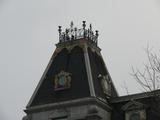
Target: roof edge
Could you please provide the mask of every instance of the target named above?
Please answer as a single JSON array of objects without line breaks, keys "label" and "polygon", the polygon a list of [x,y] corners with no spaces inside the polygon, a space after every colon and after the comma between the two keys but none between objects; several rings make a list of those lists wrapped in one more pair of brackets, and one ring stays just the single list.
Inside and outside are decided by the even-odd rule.
[{"label": "roof edge", "polygon": [[125,101],[134,100],[146,98],[150,97],[159,96],[160,96],[160,89],[159,89],[157,90],[156,90],[149,92],[138,93],[129,95],[122,96],[118,97],[114,97],[110,99],[110,102],[113,103],[124,102]]}]

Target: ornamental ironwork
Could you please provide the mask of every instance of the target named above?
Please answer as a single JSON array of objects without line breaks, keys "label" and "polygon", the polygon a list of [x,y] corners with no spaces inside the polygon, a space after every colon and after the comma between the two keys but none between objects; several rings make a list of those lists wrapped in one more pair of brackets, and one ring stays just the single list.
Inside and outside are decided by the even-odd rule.
[{"label": "ornamental ironwork", "polygon": [[97,46],[98,40],[98,35],[99,37],[98,30],[94,31],[96,32],[93,32],[92,27],[92,25],[90,24],[88,29],[86,29],[86,21],[83,21],[82,28],[78,29],[76,26],[75,28],[73,22],[71,22],[70,26],[71,27],[64,30],[66,31],[62,32],[62,28],[61,26],[57,26],[60,28],[58,29],[59,35],[59,43],[67,42],[75,40],[81,39],[83,38],[92,42],[96,44]]}]

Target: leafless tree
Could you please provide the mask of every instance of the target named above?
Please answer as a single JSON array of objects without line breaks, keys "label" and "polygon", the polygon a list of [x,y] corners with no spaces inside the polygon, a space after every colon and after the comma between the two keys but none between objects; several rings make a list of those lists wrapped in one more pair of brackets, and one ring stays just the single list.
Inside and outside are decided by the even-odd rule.
[{"label": "leafless tree", "polygon": [[145,51],[147,55],[148,61],[149,62],[144,64],[144,68],[141,72],[139,69],[134,69],[132,66],[132,73],[131,73],[134,78],[143,89],[145,92],[154,91],[160,88],[160,57],[158,57],[156,53],[152,52],[152,51],[148,46],[145,50]]},{"label": "leafless tree", "polygon": [[160,90],[160,56],[159,56],[148,47],[145,49],[146,55],[147,53],[148,62],[144,64],[144,67],[142,71],[141,71],[138,69],[136,69],[132,67],[132,72],[131,74],[133,77],[141,87],[144,91],[142,92],[147,92],[145,93],[152,92],[153,94],[153,96],[151,100],[152,101],[150,105],[150,106],[152,109],[152,111],[160,117],[159,113],[160,111],[160,94],[156,92],[159,88]]}]

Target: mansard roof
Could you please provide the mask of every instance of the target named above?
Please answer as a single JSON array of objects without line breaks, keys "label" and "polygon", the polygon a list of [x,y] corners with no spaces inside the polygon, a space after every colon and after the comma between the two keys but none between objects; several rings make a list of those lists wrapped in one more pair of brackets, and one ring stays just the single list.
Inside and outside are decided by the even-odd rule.
[{"label": "mansard roof", "polygon": [[[40,81],[27,106],[27,108],[42,105],[48,104],[73,100],[88,97],[94,97],[105,102],[107,102],[108,97],[112,96],[113,97],[117,96],[117,93],[115,88],[112,82],[110,82],[112,89],[112,91],[110,95],[106,97],[106,92],[105,94],[104,89],[102,86],[102,80],[99,80],[98,77],[100,74],[104,76],[109,76],[104,80],[108,81],[112,81],[108,71],[103,60],[101,53],[100,54],[101,49],[97,46],[98,41],[98,33],[97,29],[94,35],[91,24],[89,29],[86,29],[86,25],[84,20],[83,22],[83,28],[81,29],[73,28],[73,23],[71,23],[71,27],[64,32],[62,32],[62,30],[60,26],[59,27],[59,41],[57,45],[56,43],[56,49],[50,60],[48,65],[43,75],[42,76]],[[69,80],[69,84],[67,81],[67,86],[65,90],[59,90],[65,88],[59,88],[57,87],[58,83],[55,81],[59,81],[59,77],[56,77],[60,75],[61,74],[66,74],[63,79],[65,79]]]},{"label": "mansard roof", "polygon": [[[89,91],[89,87],[86,69],[84,56],[83,54],[83,50],[79,47],[75,47],[75,48],[70,51],[70,52],[66,49],[65,48],[60,51],[56,56],[52,57],[49,63],[49,65],[44,73],[38,86],[34,94],[33,95],[31,102],[30,101],[29,106],[35,106],[39,105],[52,103],[76,99],[74,98],[88,97],[90,93]],[[71,85],[70,89],[59,91],[55,91],[54,88],[55,84],[54,82],[55,76],[61,72],[62,70],[66,72],[71,74]]]}]

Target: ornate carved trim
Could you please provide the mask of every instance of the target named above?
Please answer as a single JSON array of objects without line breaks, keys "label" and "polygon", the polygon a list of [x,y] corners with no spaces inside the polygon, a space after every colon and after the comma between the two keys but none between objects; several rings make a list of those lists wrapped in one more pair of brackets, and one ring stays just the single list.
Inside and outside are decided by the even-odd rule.
[{"label": "ornate carved trim", "polygon": [[54,87],[55,91],[57,91],[67,89],[71,87],[71,73],[67,73],[67,72],[62,71],[56,75],[54,81]]},{"label": "ornate carved trim", "polygon": [[98,77],[100,80],[103,91],[106,96],[106,97],[110,97],[111,95],[111,82],[108,75],[102,76],[100,73]]},{"label": "ornate carved trim", "polygon": [[52,59],[54,59],[58,54],[59,53],[64,49],[67,49],[69,53],[76,47],[78,46],[79,47],[85,52],[85,48],[88,48],[86,49],[90,48],[91,51],[94,52],[101,57],[102,57],[100,51],[102,50],[96,46],[96,47],[90,43],[84,40],[85,39],[81,39],[79,40],[73,41],[72,43],[68,43],[67,45],[67,43],[59,45],[59,44],[56,45],[57,47],[53,55]]}]

